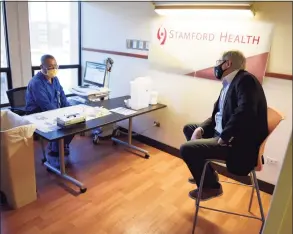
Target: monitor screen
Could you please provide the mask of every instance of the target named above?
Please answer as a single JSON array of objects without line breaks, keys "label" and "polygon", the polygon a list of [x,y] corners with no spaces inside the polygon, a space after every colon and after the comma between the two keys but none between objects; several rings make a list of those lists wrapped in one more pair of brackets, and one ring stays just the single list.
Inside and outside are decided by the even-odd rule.
[{"label": "monitor screen", "polygon": [[84,82],[87,83],[94,85],[96,85],[100,87],[104,87],[106,72],[106,64],[104,64],[92,62],[87,61],[86,64],[84,79]]}]

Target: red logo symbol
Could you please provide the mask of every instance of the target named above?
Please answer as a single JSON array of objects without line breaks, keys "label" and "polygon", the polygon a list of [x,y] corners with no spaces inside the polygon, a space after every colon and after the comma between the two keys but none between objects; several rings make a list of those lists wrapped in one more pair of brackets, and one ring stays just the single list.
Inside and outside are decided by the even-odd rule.
[{"label": "red logo symbol", "polygon": [[160,27],[157,32],[157,37],[160,42],[161,45],[164,45],[165,42],[167,37],[167,32],[165,28]]}]

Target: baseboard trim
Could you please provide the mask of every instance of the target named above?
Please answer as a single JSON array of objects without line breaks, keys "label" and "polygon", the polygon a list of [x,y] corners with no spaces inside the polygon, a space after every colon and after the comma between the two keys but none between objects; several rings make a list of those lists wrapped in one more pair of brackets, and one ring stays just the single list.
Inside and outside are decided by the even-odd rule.
[{"label": "baseboard trim", "polygon": [[[142,135],[136,135],[132,137],[138,141],[142,143],[146,144],[162,151],[174,156],[179,157],[180,157],[180,153],[178,149],[174,147],[167,145],[163,143],[150,138]],[[250,177],[248,176],[237,176],[230,173],[229,173],[224,166],[213,164],[214,168],[216,169],[218,173],[234,180],[244,184],[251,184]],[[269,183],[258,179],[259,186],[260,190],[268,194],[272,195],[274,191],[275,185]],[[123,132],[127,132],[127,129],[123,128],[119,127]]]}]

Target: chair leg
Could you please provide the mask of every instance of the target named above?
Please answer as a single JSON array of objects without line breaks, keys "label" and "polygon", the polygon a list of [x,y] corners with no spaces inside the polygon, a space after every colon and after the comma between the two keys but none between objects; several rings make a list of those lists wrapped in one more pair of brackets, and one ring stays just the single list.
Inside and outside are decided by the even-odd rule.
[{"label": "chair leg", "polygon": [[207,166],[209,163],[209,161],[205,163],[203,171],[200,182],[199,190],[197,199],[196,200],[196,207],[194,219],[192,233],[193,234],[195,233],[195,229],[196,227],[198,215],[199,209],[200,200],[202,192],[203,184],[205,178],[205,174]]},{"label": "chair leg", "polygon": [[251,209],[254,196],[255,184],[254,185],[253,175],[254,174],[250,173],[250,177],[252,186],[252,191],[250,199],[248,211],[251,212]]},{"label": "chair leg", "polygon": [[261,215],[262,222],[261,229],[260,229],[262,233],[262,230],[264,225],[265,219],[262,203],[260,193],[259,187],[255,171],[254,170],[252,171],[254,183],[257,195],[259,206],[260,211]]}]

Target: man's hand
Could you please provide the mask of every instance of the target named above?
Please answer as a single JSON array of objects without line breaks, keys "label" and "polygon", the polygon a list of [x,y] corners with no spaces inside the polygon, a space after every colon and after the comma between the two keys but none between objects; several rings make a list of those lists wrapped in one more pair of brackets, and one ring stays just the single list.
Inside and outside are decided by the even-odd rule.
[{"label": "man's hand", "polygon": [[191,140],[201,139],[203,134],[203,129],[201,127],[197,127],[199,128],[196,128],[192,135]]},{"label": "man's hand", "polygon": [[222,146],[227,146],[227,144],[221,139],[223,138],[219,138],[218,140],[218,144]]}]

